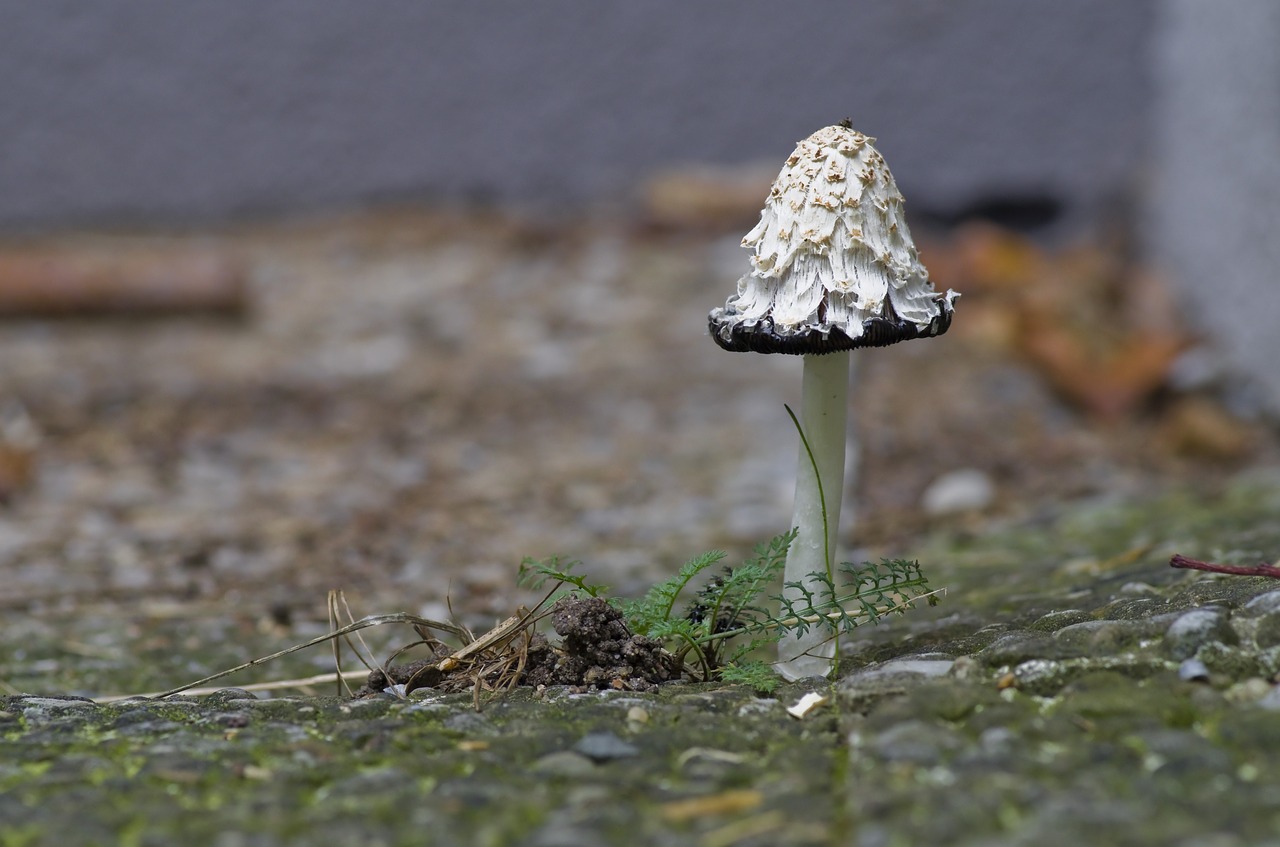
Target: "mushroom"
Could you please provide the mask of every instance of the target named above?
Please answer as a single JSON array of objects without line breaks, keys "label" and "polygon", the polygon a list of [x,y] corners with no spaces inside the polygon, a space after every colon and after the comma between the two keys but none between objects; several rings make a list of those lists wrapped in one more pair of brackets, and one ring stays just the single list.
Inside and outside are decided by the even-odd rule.
[{"label": "mushroom", "polygon": [[[852,350],[943,334],[950,326],[957,292],[938,294],[918,256],[903,213],[904,201],[882,156],[873,146],[874,139],[854,130],[848,120],[822,129],[800,142],[773,183],[759,222],[741,241],[752,252],[751,269],[738,280],[737,293],[708,316],[714,342],[726,350],[803,356],[800,453],[792,525],[798,531],[786,558],[784,595],[792,600],[802,599],[801,583],[821,597],[826,588],[814,575],[832,576],[844,480],[847,412]],[[831,673],[836,641],[818,627],[801,636],[787,636],[780,642],[778,671],[789,680]]]}]

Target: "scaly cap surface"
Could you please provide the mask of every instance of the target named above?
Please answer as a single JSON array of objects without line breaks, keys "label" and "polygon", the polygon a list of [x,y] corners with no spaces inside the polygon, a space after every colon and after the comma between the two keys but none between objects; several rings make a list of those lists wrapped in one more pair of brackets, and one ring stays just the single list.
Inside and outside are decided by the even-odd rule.
[{"label": "scaly cap surface", "polygon": [[713,339],[726,350],[812,354],[868,346],[883,346],[907,339],[942,334],[950,325],[956,292],[937,293],[920,261],[903,213],[904,201],[881,154],[873,146],[874,139],[843,125],[825,127],[799,143],[773,184],[759,223],[742,239],[743,246],[752,250],[751,269],[739,281],[736,295],[708,316]]}]

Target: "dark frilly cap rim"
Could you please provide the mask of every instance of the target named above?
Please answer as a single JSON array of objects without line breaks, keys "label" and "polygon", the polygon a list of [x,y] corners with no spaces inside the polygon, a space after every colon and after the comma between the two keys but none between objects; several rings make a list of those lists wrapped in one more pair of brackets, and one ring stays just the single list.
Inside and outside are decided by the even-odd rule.
[{"label": "dark frilly cap rim", "polygon": [[882,347],[913,339],[937,336],[945,333],[950,326],[954,312],[947,303],[940,303],[939,314],[928,323],[923,325],[901,319],[873,318],[863,322],[863,333],[854,339],[837,327],[822,329],[812,328],[798,332],[779,333],[771,318],[765,318],[750,325],[734,320],[735,315],[723,308],[712,311],[709,317],[709,327],[713,340],[723,349],[735,352],[777,353],[795,355],[817,355],[868,347]]}]

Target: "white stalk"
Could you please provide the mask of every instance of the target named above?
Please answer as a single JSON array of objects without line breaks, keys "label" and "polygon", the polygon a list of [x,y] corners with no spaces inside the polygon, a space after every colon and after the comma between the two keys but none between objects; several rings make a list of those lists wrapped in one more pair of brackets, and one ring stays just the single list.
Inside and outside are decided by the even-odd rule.
[{"label": "white stalk", "polygon": [[[802,582],[820,596],[827,590],[824,584],[812,579],[813,574],[833,575],[844,484],[848,400],[851,360],[848,350],[828,354],[804,356],[800,424],[812,454],[812,461],[801,439],[792,525],[799,531],[788,552],[784,574],[785,582]],[[825,628],[813,628],[803,636],[786,635],[779,643],[778,672],[788,681],[811,676],[826,676],[832,671],[836,642]],[[784,595],[789,599],[799,599],[804,596],[796,588],[785,588]]]},{"label": "white stalk", "polygon": [[[846,122],[821,129],[798,144],[772,186],[758,224],[743,238],[742,245],[752,251],[751,268],[739,279],[736,294],[708,315],[708,328],[717,344],[727,350],[804,356],[802,408],[798,423],[814,457],[801,445],[792,528],[799,530],[785,564],[785,579],[811,589],[820,602],[829,588],[816,577],[833,577],[844,482],[846,424],[852,348],[882,346],[944,333],[951,323],[956,292],[937,293],[919,256],[905,220],[904,201],[882,155],[873,146],[874,139],[856,131]],[[778,671],[788,679],[830,674],[838,654],[829,630],[814,630],[801,638],[787,637],[780,644]],[[801,590],[786,590],[789,600],[804,598]]]}]

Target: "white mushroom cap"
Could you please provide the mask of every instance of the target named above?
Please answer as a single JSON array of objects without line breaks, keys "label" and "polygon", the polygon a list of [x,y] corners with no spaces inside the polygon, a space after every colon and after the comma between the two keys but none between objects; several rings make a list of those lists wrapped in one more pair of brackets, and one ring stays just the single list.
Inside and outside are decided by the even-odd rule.
[{"label": "white mushroom cap", "polygon": [[824,128],[799,143],[773,184],[759,223],[743,238],[743,245],[753,250],[752,269],[739,280],[737,294],[708,316],[713,339],[725,349],[807,354],[890,344],[911,338],[939,335],[949,327],[956,293],[938,294],[920,261],[903,213],[904,201],[882,156],[872,145],[873,139],[843,124]]}]

